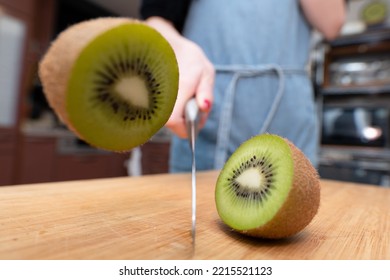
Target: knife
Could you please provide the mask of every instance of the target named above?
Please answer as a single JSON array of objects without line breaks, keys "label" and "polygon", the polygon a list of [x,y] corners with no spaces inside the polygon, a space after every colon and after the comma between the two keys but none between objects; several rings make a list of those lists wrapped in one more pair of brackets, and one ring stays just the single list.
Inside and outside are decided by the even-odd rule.
[{"label": "knife", "polygon": [[185,118],[188,136],[190,146],[192,155],[192,161],[191,182],[192,186],[191,191],[192,195],[192,218],[191,216],[192,223],[191,232],[193,245],[195,245],[196,221],[196,171],[195,148],[195,141],[198,130],[198,125],[200,117],[200,111],[195,98],[191,98],[186,104],[185,109]]}]

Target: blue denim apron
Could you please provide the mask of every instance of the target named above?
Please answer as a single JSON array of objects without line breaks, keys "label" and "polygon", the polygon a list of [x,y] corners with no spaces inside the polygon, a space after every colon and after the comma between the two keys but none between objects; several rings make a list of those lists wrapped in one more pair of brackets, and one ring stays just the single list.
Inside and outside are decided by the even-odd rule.
[{"label": "blue denim apron", "polygon": [[[196,144],[196,157],[198,170],[221,169],[228,158],[242,142],[258,134],[267,132],[277,134],[287,138],[300,148],[315,165],[317,164],[318,134],[318,123],[311,82],[305,69],[308,60],[311,32],[310,27],[303,16],[298,0],[279,0],[277,4],[272,0],[193,0],[184,30],[184,35],[201,46],[207,56],[214,65],[216,70],[213,107],[205,126],[199,133]],[[188,140],[174,136],[171,143],[170,172],[187,172],[191,170],[191,152],[189,148]]]}]

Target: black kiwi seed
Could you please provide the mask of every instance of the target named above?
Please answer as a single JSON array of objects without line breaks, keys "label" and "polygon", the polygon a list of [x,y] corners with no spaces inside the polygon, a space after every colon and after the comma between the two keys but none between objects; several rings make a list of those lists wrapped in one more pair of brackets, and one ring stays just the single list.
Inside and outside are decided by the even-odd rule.
[{"label": "black kiwi seed", "polygon": [[126,73],[128,71],[127,64],[121,60],[119,63],[119,68],[121,69],[122,73]]},{"label": "black kiwi seed", "polygon": [[[261,201],[266,200],[271,191],[274,187],[273,183],[274,167],[272,163],[268,163],[267,159],[264,155],[259,161],[256,156],[252,156],[249,160],[241,162],[237,168],[233,170],[231,178],[228,178],[228,184],[232,189],[235,193],[237,197],[247,199],[251,199],[255,201]],[[259,190],[253,190],[246,186],[241,186],[237,181],[238,176],[244,172],[248,167],[258,168],[265,180],[263,188]]]},{"label": "black kiwi seed", "polygon": [[113,103],[112,106],[114,112],[117,113],[118,113],[119,107],[120,106],[116,103]]},{"label": "black kiwi seed", "polygon": [[96,73],[98,77],[98,78],[95,82],[104,86],[105,85],[110,85],[114,82],[112,78],[107,72],[98,70]]},{"label": "black kiwi seed", "polygon": [[[121,121],[149,120],[156,115],[156,110],[158,109],[157,102],[158,100],[157,95],[161,95],[160,85],[157,81],[148,65],[142,62],[141,58],[131,59],[129,57],[129,46],[125,45],[124,51],[116,57],[110,57],[108,63],[104,64],[101,69],[100,69],[95,72],[96,76],[95,81],[96,85],[95,90],[96,94],[94,98],[98,102],[99,106],[107,106],[114,114],[121,115]],[[149,100],[150,104],[149,108],[140,108],[130,104],[117,95],[112,93],[112,86],[120,77],[137,75],[145,81],[150,94]],[[104,105],[100,105],[103,101]]]}]

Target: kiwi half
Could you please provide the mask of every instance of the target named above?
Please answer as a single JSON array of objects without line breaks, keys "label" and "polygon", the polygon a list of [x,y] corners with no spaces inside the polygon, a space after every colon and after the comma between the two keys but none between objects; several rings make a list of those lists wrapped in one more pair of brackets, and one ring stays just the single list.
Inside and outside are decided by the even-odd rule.
[{"label": "kiwi half", "polygon": [[88,20],[71,26],[65,30],[55,39],[43,58],[39,66],[39,74],[47,100],[61,120],[82,139],[96,147],[112,151],[126,151],[145,142],[159,130],[167,121],[173,109],[176,100],[178,88],[178,67],[175,55],[169,43],[155,30],[142,22],[134,19],[109,17]]},{"label": "kiwi half", "polygon": [[227,161],[221,171],[216,184],[215,196],[217,211],[223,222],[232,228],[242,233],[252,236],[268,238],[282,238],[294,235],[307,226],[316,214],[320,204],[320,185],[317,171],[303,153],[289,141],[277,135],[265,134],[253,137],[242,144]]},{"label": "kiwi half", "polygon": [[361,16],[364,22],[369,25],[373,25],[381,23],[386,19],[387,12],[387,8],[386,4],[380,1],[371,1],[363,7],[362,11]]}]

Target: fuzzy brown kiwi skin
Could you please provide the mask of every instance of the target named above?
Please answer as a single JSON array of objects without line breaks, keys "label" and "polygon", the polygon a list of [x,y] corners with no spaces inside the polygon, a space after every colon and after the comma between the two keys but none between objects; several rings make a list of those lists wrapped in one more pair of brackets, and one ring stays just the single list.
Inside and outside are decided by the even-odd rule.
[{"label": "fuzzy brown kiwi skin", "polygon": [[279,239],[293,236],[302,230],[310,223],[317,213],[320,205],[320,183],[318,174],[315,168],[302,152],[296,146],[286,139],[284,139],[290,147],[294,164],[294,173],[292,187],[285,202],[270,222],[258,228],[239,232],[249,236],[273,239]]}]

